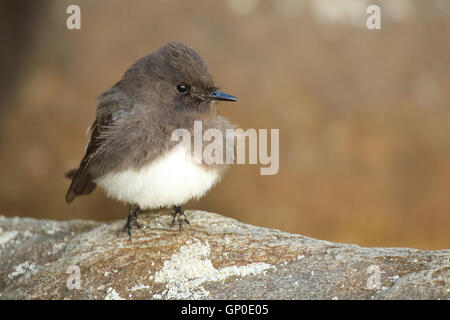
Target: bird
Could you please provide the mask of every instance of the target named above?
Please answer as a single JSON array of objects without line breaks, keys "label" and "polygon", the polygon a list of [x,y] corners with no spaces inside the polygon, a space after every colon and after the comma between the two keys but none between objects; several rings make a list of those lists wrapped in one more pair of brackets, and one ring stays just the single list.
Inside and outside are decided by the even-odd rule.
[{"label": "bird", "polygon": [[102,188],[107,196],[129,205],[127,220],[122,230],[131,237],[133,226],[142,229],[137,218],[140,211],[149,209],[172,208],[173,217],[170,228],[178,224],[181,231],[184,223],[191,225],[182,207],[188,200],[201,198],[221,179],[228,166],[227,164],[210,164],[200,163],[194,159],[191,150],[184,145],[170,139],[174,130],[185,129],[192,133],[194,121],[201,121],[203,128],[214,128],[225,134],[226,130],[235,128],[234,124],[218,114],[216,103],[220,101],[237,101],[236,97],[221,91],[216,87],[207,65],[195,50],[182,42],[170,41],[158,50],[138,60],[126,71],[121,79],[98,97],[98,101],[95,120],[88,129],[90,136],[84,155],[78,168],[68,171],[66,176],[72,180],[65,197],[66,202],[70,203],[78,196],[89,194],[98,186]]}]

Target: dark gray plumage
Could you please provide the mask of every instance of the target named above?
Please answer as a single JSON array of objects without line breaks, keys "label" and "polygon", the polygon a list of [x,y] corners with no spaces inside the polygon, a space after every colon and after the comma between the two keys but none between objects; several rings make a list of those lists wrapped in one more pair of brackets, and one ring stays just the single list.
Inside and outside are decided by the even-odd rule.
[{"label": "dark gray plumage", "polygon": [[[234,97],[218,92],[207,66],[200,56],[191,48],[179,42],[171,42],[157,51],[139,60],[127,70],[122,79],[99,97],[96,118],[90,129],[91,135],[85,154],[78,169],[68,175],[73,178],[65,199],[69,204],[78,195],[88,194],[94,190],[99,181],[119,181],[128,177],[118,176],[124,172],[137,172],[170,153],[176,147],[176,142],[170,140],[173,131],[178,128],[185,128],[192,132],[194,121],[201,120],[203,124],[203,129],[216,128],[224,132],[228,128],[235,128],[232,124],[218,115],[212,101],[217,100],[237,101]],[[137,199],[135,202],[131,191],[125,196],[114,196],[113,192],[106,192],[111,196],[120,200],[129,202],[132,206],[126,231],[130,232],[130,223],[137,223],[134,217],[141,207],[152,208],[152,199],[144,201]],[[225,166],[203,166],[205,170],[213,170],[220,175]],[[184,215],[175,198],[173,204],[178,215]],[[188,93],[179,93],[177,85],[182,85],[188,88]],[[169,200],[159,201],[169,206],[170,195],[162,194]],[[184,180],[185,187],[190,188],[190,182]],[[139,195],[145,194],[146,190],[138,190]],[[131,189],[135,188],[130,181]],[[159,203],[155,200],[155,207]],[[102,179],[107,176],[109,180]],[[102,186],[108,191],[108,187]]]}]

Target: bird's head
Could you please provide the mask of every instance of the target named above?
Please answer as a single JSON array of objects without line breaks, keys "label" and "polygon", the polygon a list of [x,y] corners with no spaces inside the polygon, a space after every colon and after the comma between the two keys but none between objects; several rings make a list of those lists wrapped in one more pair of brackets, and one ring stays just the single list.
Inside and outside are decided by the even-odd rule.
[{"label": "bird's head", "polygon": [[209,111],[211,102],[216,101],[237,101],[236,97],[219,91],[215,84],[206,64],[196,51],[180,42],[170,42],[157,51],[141,59],[127,71],[122,81],[133,82],[132,88],[135,88],[135,95],[146,97],[151,97],[151,101],[175,110],[182,111],[187,109],[192,110],[202,110]]}]

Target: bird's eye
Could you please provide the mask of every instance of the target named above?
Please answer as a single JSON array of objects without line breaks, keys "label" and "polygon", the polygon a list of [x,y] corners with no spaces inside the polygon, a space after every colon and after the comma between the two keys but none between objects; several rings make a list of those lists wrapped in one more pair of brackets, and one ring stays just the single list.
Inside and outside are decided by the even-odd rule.
[{"label": "bird's eye", "polygon": [[178,92],[178,93],[182,94],[186,94],[189,90],[189,86],[182,84],[178,84],[176,87],[176,88]]}]

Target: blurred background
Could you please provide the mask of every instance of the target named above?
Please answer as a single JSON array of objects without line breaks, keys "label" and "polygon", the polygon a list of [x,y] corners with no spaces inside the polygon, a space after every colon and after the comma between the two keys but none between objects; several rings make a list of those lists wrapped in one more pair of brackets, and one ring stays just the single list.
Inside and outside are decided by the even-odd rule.
[{"label": "blurred background", "polygon": [[[127,208],[108,198],[99,190],[68,205],[63,200],[70,181],[64,179],[64,172],[77,166],[83,155],[87,138],[84,133],[95,117],[96,97],[119,80],[127,68],[138,59],[156,50],[170,40],[179,40],[195,48],[208,64],[218,86],[239,98],[239,103],[218,105],[221,113],[243,128],[280,128],[280,170],[276,176],[261,176],[257,165],[234,166],[220,183],[203,200],[190,202],[187,207],[216,212],[248,223],[302,234],[316,238],[369,246],[407,246],[425,249],[450,248],[450,1],[301,0],[141,1],[55,1],[2,1],[0,14],[2,43],[1,49],[0,106],[0,214],[58,220],[77,219],[109,220],[127,217]],[[369,4],[379,4],[382,30],[368,30],[366,9]],[[81,7],[81,30],[68,30],[66,9],[72,3]]]}]

